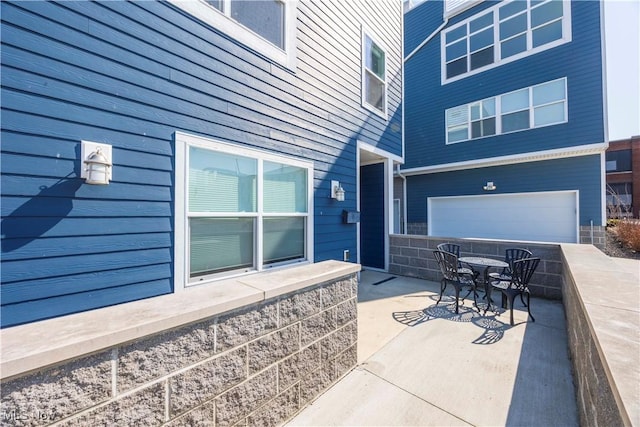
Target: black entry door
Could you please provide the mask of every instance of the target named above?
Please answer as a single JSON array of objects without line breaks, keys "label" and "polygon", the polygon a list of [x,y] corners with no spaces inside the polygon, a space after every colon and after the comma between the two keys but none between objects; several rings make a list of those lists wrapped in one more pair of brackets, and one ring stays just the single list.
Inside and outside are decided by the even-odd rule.
[{"label": "black entry door", "polygon": [[360,219],[360,261],[363,266],[384,269],[385,265],[384,254],[384,223],[385,219],[384,210],[384,163],[361,166],[360,171],[360,210],[361,214]]}]

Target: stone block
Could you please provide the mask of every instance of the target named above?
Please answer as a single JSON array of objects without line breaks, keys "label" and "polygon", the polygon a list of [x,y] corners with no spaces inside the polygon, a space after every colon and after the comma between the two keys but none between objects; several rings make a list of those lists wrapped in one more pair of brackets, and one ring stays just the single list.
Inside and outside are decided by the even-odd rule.
[{"label": "stone block", "polygon": [[165,397],[165,383],[161,382],[116,400],[106,405],[84,414],[81,416],[67,421],[61,424],[63,426],[77,426],[81,427],[90,426],[133,426],[140,427],[161,425],[165,420],[165,413],[164,409]]},{"label": "stone block", "polygon": [[414,258],[419,256],[419,249],[417,248],[412,248],[406,247],[401,249],[403,250],[401,251],[402,255],[406,256],[410,258]]},{"label": "stone block", "polygon": [[302,408],[308,404],[331,385],[335,378],[335,360],[324,362],[321,367],[303,378],[300,383],[300,404]]},{"label": "stone block", "polygon": [[349,347],[356,342],[357,336],[357,329],[354,322],[347,325],[321,340],[321,359],[322,363],[330,359],[335,358],[336,355]]},{"label": "stone block", "polygon": [[353,294],[352,280],[350,279],[345,279],[326,285],[321,288],[321,294],[322,308],[326,310],[326,309],[351,298]]},{"label": "stone block", "polygon": [[281,327],[308,317],[318,313],[321,309],[321,291],[319,287],[312,290],[292,295],[280,300],[280,327]]},{"label": "stone block", "polygon": [[240,312],[236,312],[220,318],[217,327],[216,351],[222,351],[239,346],[253,339],[271,332],[277,328],[278,322],[278,305],[276,301],[265,305],[255,306]]},{"label": "stone block", "polygon": [[337,379],[348,373],[352,369],[356,366],[357,362],[357,344],[354,344],[336,357],[336,373]]},{"label": "stone block", "polygon": [[300,408],[300,400],[299,385],[296,384],[279,395],[274,399],[249,416],[247,420],[247,425],[252,426],[277,426],[281,425],[295,414]]},{"label": "stone block", "polygon": [[421,238],[418,238],[412,237],[409,242],[410,246],[414,248],[428,248],[429,244],[429,240]]},{"label": "stone block", "polygon": [[320,364],[320,343],[318,342],[303,349],[297,353],[279,363],[278,370],[279,368],[279,389],[281,390],[287,388],[298,381],[307,374],[319,368]]},{"label": "stone block", "polygon": [[213,359],[174,376],[169,379],[170,401],[170,416],[174,417],[195,407],[213,398],[217,395],[238,384],[248,377],[247,372],[247,347],[243,346]]},{"label": "stone block", "polygon": [[301,345],[304,346],[319,339],[335,330],[337,326],[337,320],[334,310],[326,310],[316,315],[301,321]]},{"label": "stone block", "polygon": [[288,327],[276,331],[270,334],[249,343],[248,346],[248,363],[250,375],[261,370],[274,363],[287,357],[300,349],[300,324],[296,323]]},{"label": "stone block", "polygon": [[60,365],[35,373],[3,382],[0,388],[1,392],[1,411],[3,415],[2,424],[6,421],[15,426],[32,425],[43,425],[51,423],[106,401],[111,397],[112,383],[111,351],[106,351]]},{"label": "stone block", "polygon": [[235,387],[215,399],[216,422],[216,426],[230,426],[239,422],[249,414],[277,395],[277,367],[273,367],[263,372]]},{"label": "stone block", "polygon": [[123,392],[149,381],[208,358],[214,354],[215,348],[215,327],[213,318],[206,321],[166,332],[120,347],[118,351],[117,386],[118,392]]},{"label": "stone block", "polygon": [[215,412],[213,402],[209,402],[192,410],[181,416],[172,420],[168,423],[163,425],[165,427],[210,427],[214,425],[215,417]]},{"label": "stone block", "polygon": [[357,302],[355,297],[349,300],[336,306],[334,309],[336,312],[337,326],[339,327],[349,322],[357,319]]}]

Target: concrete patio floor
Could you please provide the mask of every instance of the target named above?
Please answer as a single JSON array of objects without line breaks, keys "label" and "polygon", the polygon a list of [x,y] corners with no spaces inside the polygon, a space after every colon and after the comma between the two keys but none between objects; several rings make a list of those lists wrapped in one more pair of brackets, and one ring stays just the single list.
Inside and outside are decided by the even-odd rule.
[{"label": "concrete patio floor", "polygon": [[[359,289],[358,316],[358,366],[289,422],[289,426],[440,426],[450,425],[515,426],[578,426],[578,421],[573,381],[568,353],[563,305],[559,302],[532,298],[531,309],[536,321],[527,321],[527,311],[516,298],[515,325],[509,326],[509,312],[480,314],[472,307],[473,301],[468,298],[455,315],[452,298],[446,298],[437,306],[439,283],[370,271],[362,271]],[[494,294],[494,300],[499,301],[499,295]]]}]

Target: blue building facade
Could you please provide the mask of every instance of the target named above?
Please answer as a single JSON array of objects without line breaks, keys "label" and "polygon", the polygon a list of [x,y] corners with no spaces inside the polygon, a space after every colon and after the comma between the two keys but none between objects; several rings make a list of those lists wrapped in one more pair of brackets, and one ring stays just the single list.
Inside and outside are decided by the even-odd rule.
[{"label": "blue building facade", "polygon": [[[330,259],[361,261],[361,241],[376,241],[370,260],[388,252],[393,166],[402,161],[402,5],[390,2],[246,1],[195,1],[187,2],[5,2],[1,3],[2,35],[2,219],[1,314],[4,327],[180,291],[196,286],[215,286],[215,279]],[[89,185],[83,178],[87,149],[107,153],[111,177],[107,185]],[[359,205],[363,191],[378,200],[376,213]],[[360,213],[360,222],[346,220],[343,211]],[[361,176],[360,169],[383,166]],[[383,217],[382,229],[374,220]],[[344,201],[335,193],[344,190]]]},{"label": "blue building facade", "polygon": [[400,172],[406,183],[406,232],[447,237],[469,237],[532,241],[599,243],[604,224],[604,151],[607,146],[605,102],[602,2],[528,1],[425,1],[405,13],[405,138],[406,160]]}]

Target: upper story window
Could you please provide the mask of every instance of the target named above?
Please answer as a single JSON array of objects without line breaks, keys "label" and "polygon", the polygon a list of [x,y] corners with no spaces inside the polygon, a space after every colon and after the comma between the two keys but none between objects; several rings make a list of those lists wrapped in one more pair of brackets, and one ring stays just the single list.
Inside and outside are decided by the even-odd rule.
[{"label": "upper story window", "polygon": [[609,151],[606,152],[606,172],[627,172],[632,170],[632,153],[630,149],[625,149],[627,150]]},{"label": "upper story window", "polygon": [[415,7],[419,6],[421,4],[427,0],[403,0],[403,9],[404,13],[408,12],[410,10]]},{"label": "upper story window", "polygon": [[362,104],[386,119],[387,103],[386,59],[386,54],[385,49],[363,30],[362,41]]},{"label": "upper story window", "polygon": [[185,285],[201,283],[205,280],[263,270],[271,267],[312,260],[312,192],[313,167],[311,162],[291,158],[180,133],[176,137],[176,278],[184,278]]},{"label": "upper story window", "polygon": [[473,6],[478,3],[484,0],[444,0],[444,18],[450,17],[459,13]]},{"label": "upper story window", "polygon": [[196,17],[222,31],[235,39],[266,56],[290,68],[295,67],[295,40],[296,4],[295,0],[170,0],[176,5]]},{"label": "upper story window", "polygon": [[535,128],[567,122],[567,110],[566,77],[534,86],[448,109],[445,113],[446,127],[446,143],[453,143],[490,136]]},{"label": "upper story window", "polygon": [[442,42],[442,82],[446,83],[523,57],[571,41],[570,2],[559,0],[510,0],[501,3],[450,28],[443,33]]}]

